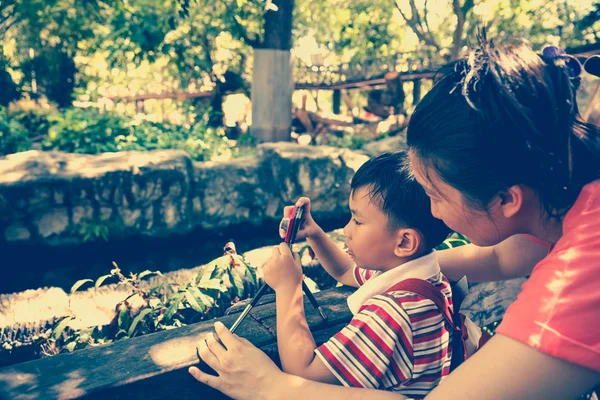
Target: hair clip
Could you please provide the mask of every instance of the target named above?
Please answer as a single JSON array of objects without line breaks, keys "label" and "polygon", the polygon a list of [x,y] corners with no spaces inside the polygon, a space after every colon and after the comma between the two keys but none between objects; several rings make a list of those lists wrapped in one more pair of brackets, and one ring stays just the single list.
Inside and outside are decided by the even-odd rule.
[{"label": "hair clip", "polygon": [[556,46],[545,46],[542,51],[542,56],[546,58],[555,59],[560,59],[564,61],[568,71],[570,78],[574,78],[579,77],[582,71],[582,66],[578,59],[575,57],[566,53],[564,50]]}]

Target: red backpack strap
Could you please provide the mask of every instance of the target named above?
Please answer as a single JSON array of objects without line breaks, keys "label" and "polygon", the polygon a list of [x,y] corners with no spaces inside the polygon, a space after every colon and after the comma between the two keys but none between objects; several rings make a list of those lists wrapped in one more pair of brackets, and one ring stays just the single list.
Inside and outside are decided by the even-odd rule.
[{"label": "red backpack strap", "polygon": [[455,326],[453,318],[449,308],[449,305],[443,293],[432,284],[426,280],[415,278],[411,278],[402,281],[394,285],[385,291],[388,293],[394,291],[405,291],[413,293],[432,301],[441,312],[452,330]]},{"label": "red backpack strap", "polygon": [[442,292],[429,282],[421,279],[411,278],[400,282],[394,285],[385,292],[388,293],[394,291],[405,291],[414,293],[433,302],[443,315],[449,328],[453,332],[452,343],[453,354],[451,362],[450,370],[453,371],[467,358],[466,348],[464,342],[466,338],[466,329],[464,329],[463,318],[460,314],[454,314],[450,311],[449,304]]}]

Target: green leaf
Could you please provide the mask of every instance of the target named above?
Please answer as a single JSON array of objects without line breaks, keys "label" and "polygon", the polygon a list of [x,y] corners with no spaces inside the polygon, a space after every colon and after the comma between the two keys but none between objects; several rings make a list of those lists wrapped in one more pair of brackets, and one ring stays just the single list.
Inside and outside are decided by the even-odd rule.
[{"label": "green leaf", "polygon": [[69,294],[72,294],[78,290],[81,286],[88,282],[93,282],[93,280],[91,279],[84,279],[77,281],[72,287]]},{"label": "green leaf", "polygon": [[124,337],[127,337],[127,331],[120,329],[115,336],[115,339],[118,340]]},{"label": "green leaf", "polygon": [[233,268],[227,271],[234,290],[236,294],[240,299],[243,298],[245,290],[244,289],[244,282],[238,271],[234,271]]},{"label": "green leaf", "polygon": [[110,274],[107,274],[109,275],[104,275],[98,278],[95,284],[96,289],[97,288],[101,286],[106,279],[114,275]]},{"label": "green leaf", "polygon": [[77,342],[73,341],[64,346],[64,347],[68,352],[72,352],[74,351],[77,344]]},{"label": "green leaf", "polygon": [[72,317],[66,317],[58,323],[53,330],[52,334],[52,338],[57,339],[59,339],[65,329],[74,318]]},{"label": "green leaf", "polygon": [[204,313],[205,307],[202,307],[197,301],[194,297],[194,296],[189,290],[185,292],[185,297],[188,303],[191,307],[194,310],[200,313]]},{"label": "green leaf", "polygon": [[208,280],[204,280],[200,282],[199,282],[198,286],[201,288],[206,289],[213,289],[218,290],[222,292],[227,292],[227,289],[222,283],[219,279],[212,279]]},{"label": "green leaf", "polygon": [[196,283],[207,280],[210,280],[213,272],[216,268],[216,266],[214,265],[208,265],[201,269],[196,279]]},{"label": "green leaf", "polygon": [[174,315],[177,311],[179,306],[185,295],[181,292],[176,294],[170,298],[170,303],[166,311],[163,316],[163,323],[167,323],[171,321]]},{"label": "green leaf", "polygon": [[80,329],[78,333],[79,335],[78,341],[81,342],[87,342],[91,337],[94,327],[86,327],[88,328],[84,328]]},{"label": "green leaf", "polygon": [[140,280],[144,278],[145,277],[152,275],[156,275],[163,276],[163,274],[159,271],[153,271],[145,270],[138,275],[138,277]]},{"label": "green leaf", "polygon": [[225,272],[225,270],[229,268],[229,264],[223,266],[215,265],[215,267],[210,276],[210,279],[221,279]]},{"label": "green leaf", "polygon": [[153,288],[149,291],[148,295],[153,295],[157,292],[163,289],[165,282],[161,282],[159,285]]},{"label": "green leaf", "polygon": [[134,318],[128,331],[128,335],[129,337],[133,337],[135,333],[135,330],[139,322],[143,320],[146,316],[153,312],[154,310],[150,308],[147,308],[143,310]]},{"label": "green leaf", "polygon": [[256,270],[254,267],[248,266],[247,269],[247,276],[248,274],[251,278],[251,283],[253,287],[254,291],[258,285]]},{"label": "green leaf", "polygon": [[200,290],[196,287],[190,287],[190,289],[196,298],[207,307],[211,307],[214,306],[214,299],[213,299],[209,296],[205,294]]},{"label": "green leaf", "polygon": [[118,318],[118,326],[120,330],[127,330],[129,326],[130,320],[130,312],[129,307],[124,304],[120,306]]}]

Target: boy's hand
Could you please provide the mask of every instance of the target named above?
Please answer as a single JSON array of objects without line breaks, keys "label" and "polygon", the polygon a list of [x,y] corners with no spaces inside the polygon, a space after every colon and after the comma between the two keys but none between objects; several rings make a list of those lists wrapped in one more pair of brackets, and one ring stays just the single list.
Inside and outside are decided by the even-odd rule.
[{"label": "boy's hand", "polygon": [[303,277],[302,269],[299,257],[297,253],[292,254],[286,243],[282,243],[278,246],[273,248],[272,256],[263,267],[264,279],[271,288],[276,291],[283,289],[293,289],[301,284]]},{"label": "boy's hand", "polygon": [[[296,240],[305,239],[311,237],[319,232],[320,228],[313,218],[310,212],[310,199],[306,197],[301,197],[296,201],[295,207],[303,207],[303,214],[301,223],[296,236]],[[293,217],[294,206],[286,206],[284,209],[284,217],[280,226],[280,237],[285,238],[287,229],[289,228],[289,219]]]}]

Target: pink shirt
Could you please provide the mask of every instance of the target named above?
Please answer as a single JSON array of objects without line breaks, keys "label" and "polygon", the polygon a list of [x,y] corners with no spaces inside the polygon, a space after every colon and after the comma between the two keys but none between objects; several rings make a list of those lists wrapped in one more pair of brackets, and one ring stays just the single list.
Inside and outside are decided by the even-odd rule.
[{"label": "pink shirt", "polygon": [[585,186],[574,205],[563,220],[563,235],[545,258],[535,266],[530,277],[524,284],[522,290],[517,299],[507,310],[502,322],[497,329],[497,333],[510,337],[547,354],[600,372],[600,179]]}]

